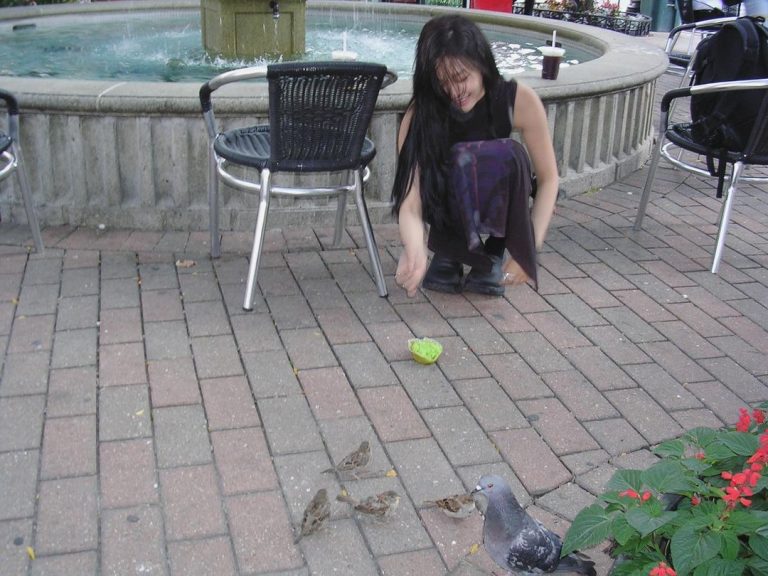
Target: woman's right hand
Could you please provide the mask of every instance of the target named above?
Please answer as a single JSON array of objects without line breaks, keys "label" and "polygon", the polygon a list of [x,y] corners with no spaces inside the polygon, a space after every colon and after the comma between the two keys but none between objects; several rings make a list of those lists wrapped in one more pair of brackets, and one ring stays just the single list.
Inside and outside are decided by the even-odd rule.
[{"label": "woman's right hand", "polygon": [[405,290],[408,297],[415,297],[427,270],[427,257],[426,246],[413,243],[405,245],[400,256],[395,276],[395,282]]}]

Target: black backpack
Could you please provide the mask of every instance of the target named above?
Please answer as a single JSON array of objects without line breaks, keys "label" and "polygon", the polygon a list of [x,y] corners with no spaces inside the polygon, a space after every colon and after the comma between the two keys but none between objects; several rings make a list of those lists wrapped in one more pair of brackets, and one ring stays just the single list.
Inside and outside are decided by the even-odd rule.
[{"label": "black backpack", "polygon": [[[768,31],[762,24],[764,19],[760,17],[742,17],[726,23],[714,34],[705,38],[699,44],[694,61],[692,85],[768,77]],[[722,183],[726,164],[723,160],[726,150],[744,150],[759,112],[763,97],[764,91],[744,91],[737,93],[718,93],[692,96],[690,104],[691,120],[690,130],[693,140],[708,147],[721,150],[719,166],[715,170],[713,157],[707,157],[708,167],[712,176],[721,176],[717,196],[722,196]]]}]

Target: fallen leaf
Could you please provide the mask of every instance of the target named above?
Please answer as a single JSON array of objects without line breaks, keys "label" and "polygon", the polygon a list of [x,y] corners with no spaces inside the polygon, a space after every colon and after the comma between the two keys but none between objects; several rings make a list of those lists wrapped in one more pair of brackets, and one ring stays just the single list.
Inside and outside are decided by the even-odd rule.
[{"label": "fallen leaf", "polygon": [[395,469],[389,469],[385,474],[386,477],[391,478],[397,477],[398,475]]},{"label": "fallen leaf", "polygon": [[12,304],[16,305],[20,302],[19,301],[17,298],[13,298],[11,302],[12,302]]},{"label": "fallen leaf", "polygon": [[475,554],[479,551],[480,547],[481,546],[477,543],[473,543],[470,547],[469,550],[469,554],[471,555]]},{"label": "fallen leaf", "polygon": [[137,416],[139,416],[143,415],[144,411],[143,409],[138,411],[134,414]]},{"label": "fallen leaf", "polygon": [[346,489],[342,488],[340,492],[340,496],[347,496],[349,495]]},{"label": "fallen leaf", "polygon": [[26,547],[26,549],[28,555],[31,560],[35,560],[36,558],[36,556],[34,550],[31,546]]},{"label": "fallen leaf", "polygon": [[196,265],[196,261],[187,259],[181,259],[176,261],[176,266],[180,268],[190,268]]}]

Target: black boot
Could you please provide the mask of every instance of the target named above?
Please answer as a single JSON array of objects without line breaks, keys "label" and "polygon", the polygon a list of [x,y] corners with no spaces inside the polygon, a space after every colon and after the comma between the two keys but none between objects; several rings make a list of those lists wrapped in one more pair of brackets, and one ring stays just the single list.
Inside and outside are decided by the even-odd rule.
[{"label": "black boot", "polygon": [[436,255],[434,255],[426,274],[422,283],[423,288],[436,291],[448,293],[459,293],[461,290],[461,284],[463,273],[463,267],[461,263]]},{"label": "black boot", "polygon": [[503,277],[502,258],[495,256],[489,256],[492,262],[492,269],[488,272],[481,272],[474,268],[468,273],[464,286],[465,291],[494,296],[502,296],[505,292],[505,287],[502,283]]}]

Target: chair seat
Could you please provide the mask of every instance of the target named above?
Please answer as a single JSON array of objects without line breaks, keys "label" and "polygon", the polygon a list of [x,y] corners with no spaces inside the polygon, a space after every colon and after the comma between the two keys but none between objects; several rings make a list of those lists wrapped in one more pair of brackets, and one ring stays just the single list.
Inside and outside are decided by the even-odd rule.
[{"label": "chair seat", "polygon": [[11,145],[12,141],[10,137],[6,134],[0,131],[0,153],[6,151]]},{"label": "chair seat", "polygon": [[[270,142],[270,128],[267,124],[230,130],[219,134],[214,142],[214,150],[221,157],[230,162],[259,169],[269,168],[274,171],[274,167],[270,166],[271,147]],[[374,142],[366,137],[364,140],[361,157],[361,165],[365,166],[372,160],[376,153]],[[334,166],[324,166],[323,171],[334,171]],[[346,166],[338,166],[339,170],[346,169]],[[314,171],[311,167],[305,171]]]},{"label": "chair seat", "polygon": [[[713,153],[713,149],[697,142],[692,136],[690,123],[680,123],[671,126],[666,132],[666,138],[678,146],[686,149],[697,154],[705,155]],[[742,153],[737,151],[726,151],[725,160],[730,163],[741,160],[746,164],[764,164],[768,163],[768,154],[754,154],[749,158],[742,158]],[[720,150],[717,150],[717,155],[714,157],[720,157]]]}]

